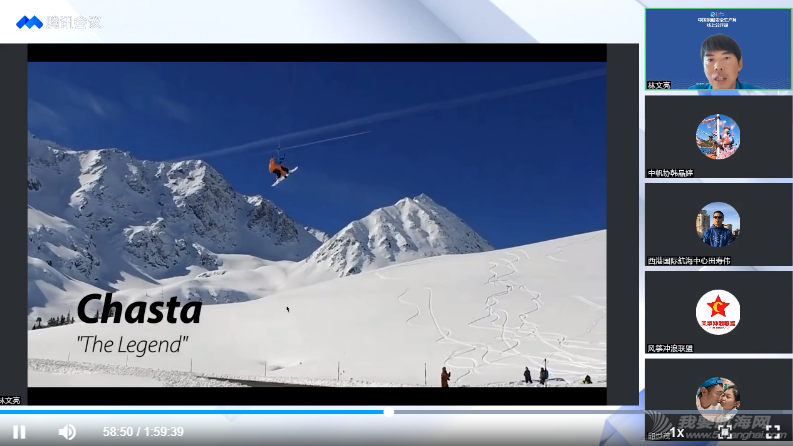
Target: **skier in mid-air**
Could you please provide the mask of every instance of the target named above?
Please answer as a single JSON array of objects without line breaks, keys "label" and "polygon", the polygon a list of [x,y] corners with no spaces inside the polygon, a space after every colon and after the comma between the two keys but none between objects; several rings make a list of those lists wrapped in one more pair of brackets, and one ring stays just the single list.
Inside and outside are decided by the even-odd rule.
[{"label": "skier in mid-air", "polygon": [[281,164],[285,157],[281,157],[277,162],[275,157],[271,157],[269,164],[269,168],[270,172],[274,173],[279,180],[283,174],[285,179],[289,174],[289,169]]}]

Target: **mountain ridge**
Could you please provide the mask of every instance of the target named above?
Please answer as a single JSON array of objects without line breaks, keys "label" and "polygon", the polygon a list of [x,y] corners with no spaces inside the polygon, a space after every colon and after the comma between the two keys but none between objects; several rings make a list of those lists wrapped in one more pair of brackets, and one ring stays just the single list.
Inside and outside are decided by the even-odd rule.
[{"label": "mountain ridge", "polygon": [[462,254],[490,251],[495,249],[461,219],[446,208],[438,204],[424,193],[412,198],[403,198],[393,205],[376,209],[362,219],[353,221],[332,236],[309,257],[306,263],[323,264],[342,277],[388,265],[437,255]]},{"label": "mountain ridge", "polygon": [[[171,268],[201,265],[210,269],[218,266],[210,259],[220,253],[248,254],[272,260],[302,260],[322,244],[273,203],[260,195],[248,196],[235,192],[218,171],[203,161],[158,162],[139,160],[117,148],[81,151],[65,150],[53,142],[38,139],[29,132],[28,185],[28,208],[60,218],[64,223],[85,234],[121,257],[130,267],[152,278],[168,276]],[[29,217],[29,244],[33,241],[30,233],[42,233],[38,228],[49,227],[40,218],[32,224]]]},{"label": "mountain ridge", "polygon": [[[115,292],[130,290],[129,298],[150,298],[149,288],[161,288],[164,279],[171,291],[189,298],[203,296],[215,301],[245,301],[246,295],[222,288],[214,289],[211,281],[236,268],[280,268],[279,272],[267,272],[260,293],[271,294],[282,288],[289,275],[305,269],[320,273],[314,282],[341,277],[419,258],[493,250],[492,246],[454,214],[423,194],[372,211],[368,216],[351,222],[333,235],[295,221],[271,201],[261,195],[244,195],[236,192],[220,173],[203,160],[168,162],[140,160],[128,152],[115,148],[74,151],[51,141],[40,139],[28,132],[28,214],[29,306],[37,306],[63,295],[52,286],[60,280],[74,280],[90,288]],[[247,299],[259,299],[263,294],[247,294]],[[239,261],[247,256],[258,260]],[[312,280],[296,280],[301,285]],[[354,244],[355,250],[345,249]]]}]

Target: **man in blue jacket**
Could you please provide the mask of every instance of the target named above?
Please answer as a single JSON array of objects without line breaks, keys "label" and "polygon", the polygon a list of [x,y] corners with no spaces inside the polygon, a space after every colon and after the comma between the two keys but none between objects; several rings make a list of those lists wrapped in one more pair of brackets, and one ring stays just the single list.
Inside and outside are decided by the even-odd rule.
[{"label": "man in blue jacket", "polygon": [[739,81],[738,76],[743,67],[742,53],[737,43],[731,38],[723,34],[719,34],[708,37],[702,44],[700,58],[704,66],[704,72],[708,80],[708,84],[699,84],[693,85],[688,89],[761,89],[763,88],[748,83]]},{"label": "man in blue jacket", "polygon": [[722,211],[715,211],[713,214],[713,226],[704,231],[703,236],[703,242],[713,247],[724,247],[728,245],[733,241],[732,232],[723,226],[724,217]]}]

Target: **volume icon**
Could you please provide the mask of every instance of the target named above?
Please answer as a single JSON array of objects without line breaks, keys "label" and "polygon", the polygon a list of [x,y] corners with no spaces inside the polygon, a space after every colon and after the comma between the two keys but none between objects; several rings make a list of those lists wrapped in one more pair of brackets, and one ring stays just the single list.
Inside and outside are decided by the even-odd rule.
[{"label": "volume icon", "polygon": [[73,425],[69,424],[64,427],[65,428],[59,429],[58,434],[62,436],[68,440],[72,440],[75,436],[76,434],[76,430]]}]

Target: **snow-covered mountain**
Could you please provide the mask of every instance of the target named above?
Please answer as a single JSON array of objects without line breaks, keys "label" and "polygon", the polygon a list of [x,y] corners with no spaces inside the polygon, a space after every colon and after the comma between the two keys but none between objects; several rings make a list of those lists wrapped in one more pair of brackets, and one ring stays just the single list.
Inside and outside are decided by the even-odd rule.
[{"label": "snow-covered mountain", "polygon": [[454,214],[425,195],[403,199],[348,225],[332,237],[318,229],[295,222],[278,207],[261,196],[245,196],[235,192],[219,173],[203,161],[159,162],[139,160],[118,149],[74,151],[28,134],[28,281],[29,321],[74,313],[77,301],[86,294],[114,292],[114,299],[122,302],[159,300],[176,295],[181,302],[196,300],[209,304],[242,302],[411,260],[441,255],[483,252],[494,249]]},{"label": "snow-covered mountain", "polygon": [[53,142],[40,140],[28,133],[28,224],[29,256],[41,260],[64,275],[102,287],[113,287],[127,274],[156,284],[156,279],[184,275],[192,266],[214,271],[220,266],[219,253],[246,254],[269,260],[303,260],[322,243],[271,202],[260,196],[246,196],[235,192],[219,173],[203,161],[155,162],[136,159],[126,152],[116,149],[74,151],[62,148]]},{"label": "snow-covered mountain", "polygon": [[378,209],[362,219],[350,223],[328,240],[308,258],[306,268],[332,271],[338,278],[398,263],[428,257],[450,254],[464,254],[490,251],[494,248],[461,219],[423,193],[415,198],[405,198],[390,206]]},{"label": "snow-covered mountain", "polygon": [[330,237],[327,233],[318,229],[310,227],[306,226],[308,227],[304,227],[305,230],[311,234],[318,240],[322,243],[326,242]]}]

